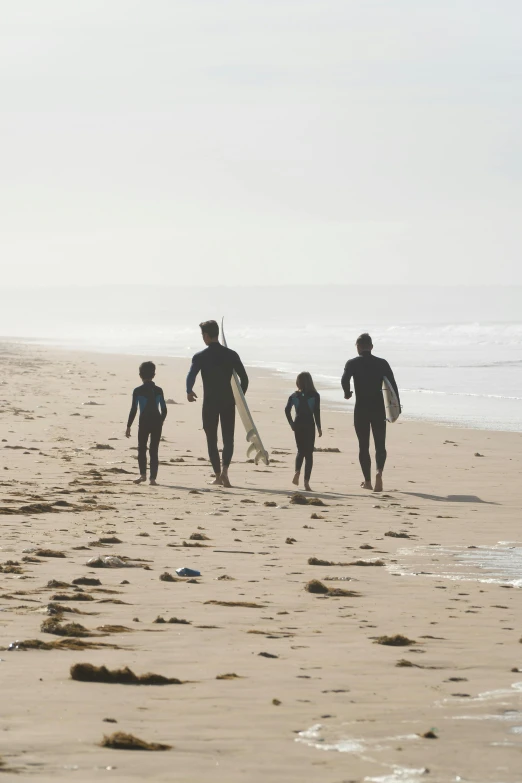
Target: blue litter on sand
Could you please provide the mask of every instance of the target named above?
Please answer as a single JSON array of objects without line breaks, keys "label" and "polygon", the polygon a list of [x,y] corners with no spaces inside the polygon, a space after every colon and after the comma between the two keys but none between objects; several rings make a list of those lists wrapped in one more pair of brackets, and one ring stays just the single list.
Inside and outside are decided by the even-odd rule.
[{"label": "blue litter on sand", "polygon": [[182,568],[176,569],[176,573],[178,576],[185,577],[197,577],[202,576],[200,572],[196,570],[184,567]]}]

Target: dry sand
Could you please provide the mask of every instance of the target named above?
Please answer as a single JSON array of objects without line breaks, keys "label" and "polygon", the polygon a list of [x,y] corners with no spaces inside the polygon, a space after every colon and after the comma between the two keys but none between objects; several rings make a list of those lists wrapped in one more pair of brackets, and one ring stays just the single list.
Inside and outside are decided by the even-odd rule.
[{"label": "dry sand", "polygon": [[[160,487],[136,486],[136,424],[131,442],[123,434],[140,358],[94,355],[6,345],[1,350],[2,517],[0,592],[0,755],[5,771],[1,780],[222,781],[280,781],[340,783],[348,781],[514,783],[522,778],[521,674],[511,670],[522,667],[520,591],[493,583],[393,574],[408,558],[402,549],[431,545],[424,569],[436,573],[450,557],[440,549],[520,541],[522,435],[453,429],[400,421],[390,431],[384,496],[362,492],[351,415],[324,410],[322,447],[339,447],[340,453],[317,453],[312,485],[325,507],[291,505],[294,444],[282,410],[292,385],[263,371],[251,371],[250,405],[274,461],[269,468],[247,464],[239,421],[231,491],[206,486],[210,475],[199,405],[185,402],[186,360],[159,361],[157,381],[177,404],[170,404],[161,447]],[[50,643],[72,638],[41,632],[51,602],[65,607],[59,625],[77,623],[96,634],[79,641],[109,644],[115,648],[6,650],[13,641],[37,639]],[[164,675],[183,684],[149,685],[87,682],[70,679],[70,667],[79,663]],[[173,746],[164,752],[133,752],[101,746],[102,738],[115,732],[130,733],[143,740]],[[124,568],[88,568],[87,559],[110,554],[132,558]],[[304,589],[310,579],[359,593],[349,596],[311,594]],[[159,576],[184,565],[202,571],[197,581],[162,581]],[[381,558],[382,567],[308,565],[309,557],[341,563]],[[403,647],[375,644],[377,637],[400,634],[416,642]],[[101,585],[72,585],[79,576],[101,580]],[[185,619],[188,624],[153,622],[157,617]],[[37,555],[39,549],[60,551],[65,557]],[[389,531],[408,534],[410,541],[383,535]],[[112,535],[122,543],[95,543]],[[46,586],[50,580],[68,583],[61,587]],[[432,729],[437,739],[420,737]],[[396,667],[402,658],[414,665]]]}]

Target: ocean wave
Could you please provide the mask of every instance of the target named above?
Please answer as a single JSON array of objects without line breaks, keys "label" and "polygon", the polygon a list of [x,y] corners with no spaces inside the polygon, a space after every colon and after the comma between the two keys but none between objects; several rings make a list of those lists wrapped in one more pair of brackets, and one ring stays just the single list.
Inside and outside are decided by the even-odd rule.
[{"label": "ocean wave", "polygon": [[412,393],[447,396],[468,397],[488,399],[511,400],[522,401],[522,397],[496,394],[483,394],[468,392],[454,392],[419,388],[419,389],[402,388],[401,393],[407,392]]}]

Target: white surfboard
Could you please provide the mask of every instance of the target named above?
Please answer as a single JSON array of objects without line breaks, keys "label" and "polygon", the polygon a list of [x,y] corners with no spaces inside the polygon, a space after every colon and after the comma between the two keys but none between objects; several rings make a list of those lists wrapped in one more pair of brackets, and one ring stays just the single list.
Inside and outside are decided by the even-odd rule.
[{"label": "white surfboard", "polygon": [[[269,455],[264,447],[260,436],[249,409],[238,376],[234,370],[231,382],[232,388],[237,410],[246,432],[246,439],[249,444],[247,451],[247,458],[254,458],[255,465],[262,461],[267,466],[269,463]],[[223,323],[224,319],[222,319],[221,331],[223,346],[228,347],[224,332]]]},{"label": "white surfboard", "polygon": [[399,418],[401,411],[400,405],[392,385],[386,376],[383,376],[382,386],[386,415],[386,420],[391,423],[395,422]]}]

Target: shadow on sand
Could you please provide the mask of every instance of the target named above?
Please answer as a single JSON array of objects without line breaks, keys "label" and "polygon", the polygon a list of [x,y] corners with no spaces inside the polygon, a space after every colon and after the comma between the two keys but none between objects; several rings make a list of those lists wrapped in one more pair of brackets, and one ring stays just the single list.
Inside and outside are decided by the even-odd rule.
[{"label": "shadow on sand", "polygon": [[[315,492],[307,492],[301,488],[297,487],[294,489],[273,489],[254,487],[247,487],[234,484],[231,489],[247,493],[266,495],[274,495],[283,497],[289,499],[296,491],[306,496],[332,500],[353,499],[359,497],[368,497],[373,493],[365,493],[351,494],[313,491]],[[205,487],[191,487],[161,483],[157,488],[166,489],[170,489],[178,491],[188,491],[196,489],[201,493],[215,493],[217,492],[225,494],[230,491],[222,487],[209,485]],[[373,496],[378,498],[378,495]]]},{"label": "shadow on sand", "polygon": [[499,505],[498,503],[484,500],[474,495],[455,495],[441,496],[429,494],[413,492],[403,492],[402,494],[429,500],[444,502],[467,503],[476,503],[492,505]]}]

